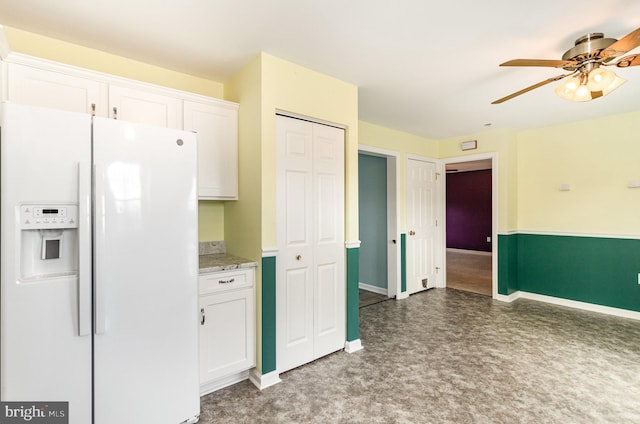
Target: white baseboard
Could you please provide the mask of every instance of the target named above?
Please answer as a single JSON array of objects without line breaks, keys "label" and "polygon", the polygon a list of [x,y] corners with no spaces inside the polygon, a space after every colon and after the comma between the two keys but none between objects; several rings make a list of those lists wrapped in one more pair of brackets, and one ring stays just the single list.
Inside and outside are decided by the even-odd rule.
[{"label": "white baseboard", "polygon": [[359,282],[359,289],[372,292],[377,293],[377,294],[388,295],[388,290],[385,288],[383,288],[371,285],[361,282]]},{"label": "white baseboard", "polygon": [[265,374],[260,374],[254,367],[249,373],[249,379],[259,390],[263,390],[281,382],[281,380],[277,371],[275,371]]},{"label": "white baseboard", "polygon": [[398,300],[407,299],[409,297],[409,293],[407,291],[396,294],[396,299]]},{"label": "white baseboard", "polygon": [[205,395],[245,380],[249,378],[249,370],[247,370],[225,377],[200,385],[200,397]]},{"label": "white baseboard", "polygon": [[346,341],[344,350],[348,353],[353,353],[355,352],[363,349],[360,338],[352,341]]},{"label": "white baseboard", "polygon": [[640,320],[640,312],[605,306],[583,302],[560,298],[521,291],[517,291],[508,296],[498,295],[495,299],[507,302],[511,302],[520,298],[527,299],[563,306],[594,312],[637,320]]},{"label": "white baseboard", "polygon": [[517,291],[509,295],[496,294],[494,298],[496,300],[509,303],[514,301],[519,298],[520,298],[520,293],[521,292]]}]

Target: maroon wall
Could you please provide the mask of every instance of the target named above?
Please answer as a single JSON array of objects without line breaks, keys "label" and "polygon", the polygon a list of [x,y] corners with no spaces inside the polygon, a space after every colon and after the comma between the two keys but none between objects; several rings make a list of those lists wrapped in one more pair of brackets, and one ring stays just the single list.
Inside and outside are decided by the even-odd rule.
[{"label": "maroon wall", "polygon": [[486,238],[491,236],[492,224],[492,187],[491,170],[474,171],[446,174],[446,193],[447,247],[483,251],[491,251],[491,244]]}]

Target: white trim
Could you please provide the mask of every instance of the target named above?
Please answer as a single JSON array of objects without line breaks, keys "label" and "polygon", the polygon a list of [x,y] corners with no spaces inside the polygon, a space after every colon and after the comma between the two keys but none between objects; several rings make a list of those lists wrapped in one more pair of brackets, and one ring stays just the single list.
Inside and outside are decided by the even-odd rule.
[{"label": "white trim", "polygon": [[408,291],[404,291],[406,292],[401,292],[396,295],[396,299],[399,300],[407,299],[409,296],[409,295]]},{"label": "white trim", "polygon": [[0,59],[6,59],[10,51],[10,50],[4,29],[4,28],[1,24],[0,27]]},{"label": "white trim", "polygon": [[324,120],[317,118],[293,112],[280,109],[276,109],[276,113],[274,114],[296,119],[307,121],[319,124],[333,127],[345,130],[347,129],[347,125],[337,123],[330,121]]},{"label": "white trim", "polygon": [[640,312],[617,308],[600,305],[578,301],[531,293],[522,291],[517,291],[508,296],[503,296],[506,302],[511,302],[518,299],[527,299],[541,302],[583,310],[615,316],[627,318],[636,320],[640,320]]},{"label": "white trim", "polygon": [[387,248],[387,284],[388,296],[392,297],[401,292],[401,263],[400,240],[400,160],[401,156],[400,152],[359,144],[357,153],[361,153],[386,158],[387,170],[387,238],[389,242]]},{"label": "white trim", "polygon": [[245,380],[249,378],[249,370],[248,370],[233,374],[229,376],[223,377],[210,382],[206,383],[200,385],[200,397],[205,395]]},{"label": "white trim", "polygon": [[492,255],[492,252],[486,251],[481,251],[464,249],[452,248],[446,248],[446,251],[451,252],[467,254],[473,255],[490,256]]},{"label": "white trim", "polygon": [[506,295],[498,294],[493,298],[498,301],[510,303],[518,299],[520,297],[519,293],[521,293],[517,291],[509,295]]},{"label": "white trim", "polygon": [[361,246],[361,242],[360,240],[357,240],[353,241],[345,241],[345,244],[346,248],[350,249],[351,248],[360,248]]},{"label": "white trim", "polygon": [[352,341],[345,341],[345,344],[344,351],[348,353],[353,353],[363,349],[360,338]]},{"label": "white trim", "polygon": [[359,282],[359,289],[387,296],[388,294],[388,289],[376,286],[375,286],[361,282]]},{"label": "white trim", "polygon": [[372,155],[376,155],[380,157],[387,157],[389,156],[398,158],[400,156],[400,152],[380,148],[366,145],[362,144],[358,144],[358,152],[363,152]]},{"label": "white trim", "polygon": [[543,235],[563,236],[578,237],[605,238],[626,239],[640,239],[640,234],[615,234],[595,233],[591,233],[583,232],[585,233],[571,232],[548,231],[544,230],[536,230],[518,229],[510,234],[520,234]]},{"label": "white trim", "polygon": [[249,379],[259,390],[263,390],[267,388],[277,384],[281,382],[278,371],[273,371],[269,373],[265,374],[260,374],[254,367],[249,373]]},{"label": "white trim", "polygon": [[[441,159],[446,169],[446,164],[491,159],[492,195],[492,252],[492,298],[498,299],[498,243],[499,203],[499,173],[498,152],[483,153],[459,156]],[[443,234],[444,232],[443,242],[446,249],[446,190],[443,190]],[[445,281],[447,272],[446,267],[446,258],[443,266]],[[446,172],[444,172],[443,184],[446,184]]]},{"label": "white trim", "polygon": [[499,232],[498,230],[498,235],[511,235],[518,234],[518,230],[500,230]]},{"label": "white trim", "polygon": [[263,248],[262,251],[262,257],[273,257],[277,256],[278,252],[278,248],[270,247],[272,248]]}]

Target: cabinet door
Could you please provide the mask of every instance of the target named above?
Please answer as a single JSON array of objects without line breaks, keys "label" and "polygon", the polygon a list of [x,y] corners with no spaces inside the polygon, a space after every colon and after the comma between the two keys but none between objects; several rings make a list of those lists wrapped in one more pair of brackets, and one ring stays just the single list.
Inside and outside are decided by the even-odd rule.
[{"label": "cabinet door", "polygon": [[109,117],[133,122],[147,124],[162,127],[182,129],[181,108],[181,99],[143,89],[138,89],[115,85],[109,85]]},{"label": "cabinet door", "polygon": [[200,381],[201,385],[216,379],[249,369],[255,365],[255,313],[253,287],[253,288],[220,293],[214,295],[200,296],[200,302],[201,324],[200,329]]},{"label": "cabinet door", "polygon": [[210,199],[229,200],[238,199],[238,181],[237,106],[221,102],[208,104],[196,102],[184,101],[184,129],[197,132],[198,136],[199,198],[205,200]]},{"label": "cabinet door", "polygon": [[83,113],[91,113],[94,106],[96,116],[107,116],[107,84],[86,78],[51,70],[46,70],[15,63],[8,63],[6,75],[7,83],[7,100],[17,103]]}]

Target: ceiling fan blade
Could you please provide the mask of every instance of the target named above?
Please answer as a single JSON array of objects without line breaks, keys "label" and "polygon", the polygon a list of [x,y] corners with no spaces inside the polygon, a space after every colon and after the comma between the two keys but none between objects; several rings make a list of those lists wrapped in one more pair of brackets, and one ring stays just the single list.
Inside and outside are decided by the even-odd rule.
[{"label": "ceiling fan blade", "polygon": [[567,66],[571,66],[576,65],[576,62],[571,61],[559,60],[533,59],[514,59],[500,64],[500,66],[525,66],[548,67],[561,68]]},{"label": "ceiling fan blade", "polygon": [[633,66],[639,66],[640,64],[640,54],[636,54],[638,55],[631,55],[621,58],[614,63],[616,64],[610,64],[622,68]]},{"label": "ceiling fan blade", "polygon": [[530,91],[545,85],[562,79],[568,76],[574,75],[576,73],[569,73],[571,74],[566,74],[553,77],[533,85],[502,98],[494,101],[490,104],[499,104]]},{"label": "ceiling fan blade", "polygon": [[600,53],[600,57],[608,60],[622,55],[632,50],[640,45],[640,27],[634,31],[628,34],[605,49]]}]

